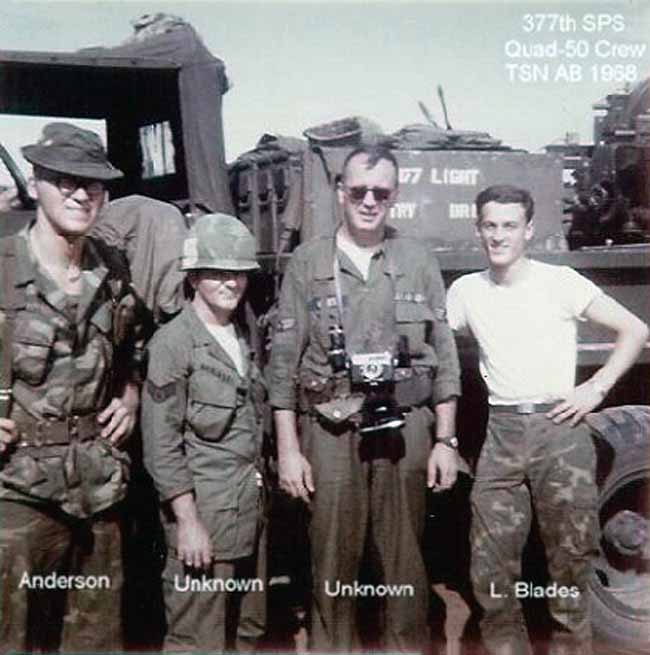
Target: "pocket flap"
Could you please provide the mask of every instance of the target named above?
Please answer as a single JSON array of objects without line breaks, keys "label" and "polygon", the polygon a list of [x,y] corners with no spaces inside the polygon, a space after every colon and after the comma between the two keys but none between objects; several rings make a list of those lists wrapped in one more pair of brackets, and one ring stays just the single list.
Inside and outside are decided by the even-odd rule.
[{"label": "pocket flap", "polygon": [[224,407],[234,409],[237,405],[237,387],[219,380],[212,376],[205,373],[199,373],[192,376],[190,383],[190,398],[192,402],[219,407]]},{"label": "pocket flap", "polygon": [[403,302],[395,302],[395,311],[396,321],[399,323],[423,323],[429,321],[434,321],[434,314],[428,306],[419,303]]},{"label": "pocket flap", "polygon": [[97,310],[90,319],[91,323],[97,327],[103,334],[109,334],[112,328],[113,316],[112,312],[108,304],[102,304]]}]

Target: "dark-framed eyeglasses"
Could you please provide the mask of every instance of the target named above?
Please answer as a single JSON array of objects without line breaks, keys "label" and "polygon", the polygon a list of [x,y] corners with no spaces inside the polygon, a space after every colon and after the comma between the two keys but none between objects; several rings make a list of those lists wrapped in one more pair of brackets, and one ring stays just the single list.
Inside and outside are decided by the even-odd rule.
[{"label": "dark-framed eyeglasses", "polygon": [[41,179],[55,185],[64,196],[68,197],[75,193],[79,188],[84,188],[88,196],[92,198],[102,197],[106,189],[105,184],[99,180],[75,176],[42,169],[34,176],[38,179]]},{"label": "dark-framed eyeglasses", "polygon": [[353,204],[359,204],[363,202],[368,192],[372,194],[375,202],[381,204],[389,202],[392,196],[393,189],[381,187],[355,186],[344,186],[343,188]]},{"label": "dark-framed eyeglasses", "polygon": [[77,191],[80,187],[84,189],[89,196],[94,198],[103,195],[105,191],[105,187],[104,183],[98,180],[94,180],[83,178],[62,175],[57,178],[56,184],[59,190],[64,196],[70,196]]}]

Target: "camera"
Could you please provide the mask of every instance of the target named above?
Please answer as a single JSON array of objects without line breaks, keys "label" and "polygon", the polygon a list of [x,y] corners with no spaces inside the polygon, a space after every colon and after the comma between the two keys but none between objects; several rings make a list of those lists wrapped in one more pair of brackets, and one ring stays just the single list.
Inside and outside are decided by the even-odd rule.
[{"label": "camera", "polygon": [[394,397],[394,368],[397,363],[390,352],[354,354],[350,358],[350,378],[353,385],[362,385],[365,393],[365,398],[361,411],[361,423],[358,430],[362,435],[401,427],[405,424],[404,415]]},{"label": "camera", "polygon": [[376,385],[393,381],[394,375],[394,368],[393,357],[391,353],[387,351],[380,353],[367,353],[350,355],[350,375],[352,384],[367,384]]},{"label": "camera", "polygon": [[351,385],[360,389],[364,394],[359,431],[362,435],[402,427],[405,423],[404,414],[394,398],[394,387],[395,367],[410,366],[410,356],[407,337],[399,338],[396,358],[390,351],[354,354],[347,357],[344,329],[339,325],[334,325],[329,328],[329,348],[327,352],[328,360],[334,372],[338,373],[347,370]]}]

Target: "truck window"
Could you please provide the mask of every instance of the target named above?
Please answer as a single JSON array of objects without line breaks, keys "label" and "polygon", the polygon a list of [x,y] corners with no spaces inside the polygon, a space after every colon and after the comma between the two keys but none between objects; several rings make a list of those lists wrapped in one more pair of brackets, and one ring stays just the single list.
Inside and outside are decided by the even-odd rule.
[{"label": "truck window", "polygon": [[142,154],[142,179],[148,179],[176,173],[176,169],[174,161],[175,153],[173,142],[171,126],[169,120],[158,123],[146,125],[139,128],[139,135]]}]

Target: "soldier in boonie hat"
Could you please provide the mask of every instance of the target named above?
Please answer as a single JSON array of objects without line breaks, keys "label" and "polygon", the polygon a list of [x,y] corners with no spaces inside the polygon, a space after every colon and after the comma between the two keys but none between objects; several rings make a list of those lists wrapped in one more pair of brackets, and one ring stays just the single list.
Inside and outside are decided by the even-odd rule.
[{"label": "soldier in boonie hat", "polygon": [[[143,322],[127,276],[106,247],[87,237],[106,198],[106,182],[123,175],[111,165],[98,135],[66,123],[47,124],[39,142],[22,149],[34,169],[29,187],[37,201],[35,221],[0,241],[0,351],[0,470],[0,552],[3,559],[0,596],[11,599],[11,612],[0,612],[0,631],[4,652],[46,652],[52,649],[52,634],[60,634],[60,652],[114,653],[125,650],[121,620],[122,590],[122,532],[120,504],[127,492],[129,457],[118,448],[129,437],[137,420],[139,391],[139,334]],[[65,606],[45,604],[21,580],[50,574],[81,583],[66,588],[81,589],[97,570],[111,573],[110,585],[99,593],[69,593]]]},{"label": "soldier in boonie hat", "polygon": [[98,135],[92,131],[86,130],[65,122],[56,122],[45,125],[41,139],[35,144],[25,146],[21,150],[23,155],[30,163],[53,171],[86,178],[101,180],[110,180],[123,177],[122,171],[114,167],[107,158],[106,151]]}]

